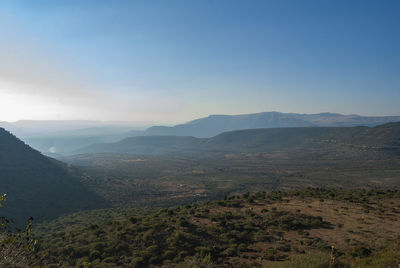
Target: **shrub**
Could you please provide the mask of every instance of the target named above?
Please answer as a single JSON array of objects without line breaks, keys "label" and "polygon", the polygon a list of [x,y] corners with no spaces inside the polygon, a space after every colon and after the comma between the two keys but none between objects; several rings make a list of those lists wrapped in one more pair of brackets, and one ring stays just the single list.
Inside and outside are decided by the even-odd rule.
[{"label": "shrub", "polygon": [[101,256],[100,252],[97,250],[93,250],[92,252],[91,250],[89,257],[90,261],[92,261],[96,259],[99,259]]},{"label": "shrub", "polygon": [[357,246],[351,249],[350,255],[354,257],[366,257],[370,255],[371,255],[371,250],[363,246]]},{"label": "shrub", "polygon": [[279,260],[277,252],[278,251],[274,248],[269,248],[264,254],[264,258],[268,260],[275,261]]},{"label": "shrub", "polygon": [[143,257],[135,257],[132,261],[131,263],[133,268],[134,267],[136,268],[143,267],[145,264],[145,262]]},{"label": "shrub", "polygon": [[226,249],[223,253],[230,257],[237,256],[237,248],[235,247],[230,247]]}]

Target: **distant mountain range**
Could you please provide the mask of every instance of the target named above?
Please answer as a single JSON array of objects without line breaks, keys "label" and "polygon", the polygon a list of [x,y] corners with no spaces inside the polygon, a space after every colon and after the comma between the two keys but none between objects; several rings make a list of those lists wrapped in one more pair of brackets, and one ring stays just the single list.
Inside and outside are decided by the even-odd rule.
[{"label": "distant mountain range", "polygon": [[305,114],[270,112],[239,115],[213,115],[174,126],[153,126],[144,130],[131,124],[122,122],[76,121],[21,121],[13,123],[0,122],[0,127],[2,126],[24,140],[29,145],[45,154],[52,156],[68,155],[79,149],[95,143],[107,143],[120,141],[127,137],[144,136],[191,136],[199,138],[209,138],[224,132],[247,129],[268,128],[313,127],[333,127],[374,126],[391,122],[400,122],[400,116],[391,116],[373,117],[354,115],[346,115],[329,113],[311,114]]},{"label": "distant mountain range", "polygon": [[248,153],[289,152],[321,152],[325,154],[339,154],[346,157],[354,155],[358,157],[369,155],[386,154],[400,156],[400,123],[390,123],[374,127],[311,127],[256,129],[231,131],[220,134],[211,138],[199,138],[184,136],[144,136],[127,138],[117,143],[94,144],[76,151],[75,154],[110,153],[146,155],[169,154],[188,154],[200,156],[206,154]]},{"label": "distant mountain range", "polygon": [[23,223],[29,216],[33,216],[37,220],[41,220],[51,218],[66,213],[85,209],[101,207],[105,205],[101,198],[84,187],[79,180],[69,172],[66,165],[58,161],[44,156],[2,128],[0,128],[0,193],[7,193],[7,201],[4,207],[0,209],[1,216],[13,218],[19,224]]},{"label": "distant mountain range", "polygon": [[[207,117],[191,121],[187,123],[178,125],[172,127],[160,126],[154,126],[147,129],[142,135],[170,135],[183,136],[206,137],[211,137],[224,132],[245,129],[268,128],[303,127],[341,127],[364,126],[374,126],[391,122],[400,122],[400,116],[393,116],[371,117],[355,115],[346,115],[329,113],[311,114],[281,113],[279,112],[265,112],[261,113],[238,115],[211,115]],[[136,135],[139,133],[132,133]]]}]

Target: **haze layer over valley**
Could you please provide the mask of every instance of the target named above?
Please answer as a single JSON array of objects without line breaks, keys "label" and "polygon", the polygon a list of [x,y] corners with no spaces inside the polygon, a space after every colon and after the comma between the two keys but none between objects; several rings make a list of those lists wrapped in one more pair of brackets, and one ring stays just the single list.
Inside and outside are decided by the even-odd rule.
[{"label": "haze layer over valley", "polygon": [[209,138],[227,131],[231,131],[245,129],[295,127],[339,127],[362,126],[374,126],[390,122],[396,122],[400,121],[400,116],[371,116],[347,115],[327,113],[313,114],[303,114],[271,112],[262,112],[264,113],[236,115],[211,115],[207,117],[190,121],[186,123],[173,126],[146,126],[145,124],[124,122],[76,121],[21,121],[13,123],[4,122],[0,122],[0,126],[11,131],[21,138],[29,145],[45,154],[53,156],[70,155],[78,152],[82,148],[92,144],[101,143],[118,142],[125,138],[137,136],[190,136],[200,138]]}]

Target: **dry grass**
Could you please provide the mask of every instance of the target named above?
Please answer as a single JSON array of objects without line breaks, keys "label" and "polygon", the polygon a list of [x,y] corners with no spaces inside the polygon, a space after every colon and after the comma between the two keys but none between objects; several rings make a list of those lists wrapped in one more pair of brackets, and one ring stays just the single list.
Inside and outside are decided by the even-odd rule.
[{"label": "dry grass", "polygon": [[[347,256],[354,247],[361,245],[372,249],[377,252],[390,248],[395,254],[383,256],[380,265],[379,258],[371,264],[364,262],[362,267],[393,267],[384,265],[394,262],[394,257],[399,256],[400,249],[398,239],[400,232],[400,199],[392,199],[382,200],[367,205],[335,200],[323,200],[312,198],[292,197],[281,201],[273,202],[266,200],[257,200],[252,204],[246,202],[244,207],[238,208],[216,206],[210,209],[210,214],[221,213],[229,211],[235,214],[244,215],[249,210],[256,214],[262,215],[263,210],[287,211],[293,213],[300,213],[320,217],[327,223],[325,228],[311,229],[304,232],[290,231],[282,232],[280,240],[272,242],[258,242],[249,248],[249,252],[245,252],[240,256],[227,258],[227,263],[255,263],[262,264],[266,267],[329,267],[329,248],[332,244],[342,256],[338,258],[344,265],[353,263],[355,258]],[[283,262],[272,262],[264,260],[263,255],[268,249],[277,248],[285,244],[290,246],[289,252],[278,252],[291,258]],[[208,218],[194,218],[190,219],[194,225],[209,226],[216,224]],[[325,245],[325,247],[316,251],[317,245]],[[271,229],[267,231],[273,233],[278,230]],[[342,267],[338,265],[334,267]]]}]

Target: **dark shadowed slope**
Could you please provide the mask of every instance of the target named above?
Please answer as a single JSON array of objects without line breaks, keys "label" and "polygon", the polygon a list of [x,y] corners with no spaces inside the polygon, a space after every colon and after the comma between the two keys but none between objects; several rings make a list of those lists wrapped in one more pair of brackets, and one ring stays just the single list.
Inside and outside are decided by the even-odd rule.
[{"label": "dark shadowed slope", "polygon": [[81,149],[75,153],[116,153],[139,154],[184,154],[189,153],[199,155],[209,153],[226,153],[235,152],[248,153],[252,152],[295,151],[314,151],[330,153],[339,152],[351,155],[364,155],[371,152],[376,153],[383,153],[398,154],[400,149],[400,123],[390,123],[372,128],[368,127],[314,127],[292,128],[259,129],[241,130],[223,133],[212,138],[204,139],[189,137],[167,136],[148,136],[128,138],[116,143],[102,144],[97,144]]},{"label": "dark shadowed slope", "polygon": [[8,197],[7,202],[5,207],[1,209],[1,216],[5,216],[13,218],[19,223],[32,216],[37,220],[54,217],[64,213],[103,206],[105,205],[101,198],[83,187],[77,178],[73,177],[62,163],[44,156],[34,150],[5,130],[0,127],[0,193],[6,193]]}]

